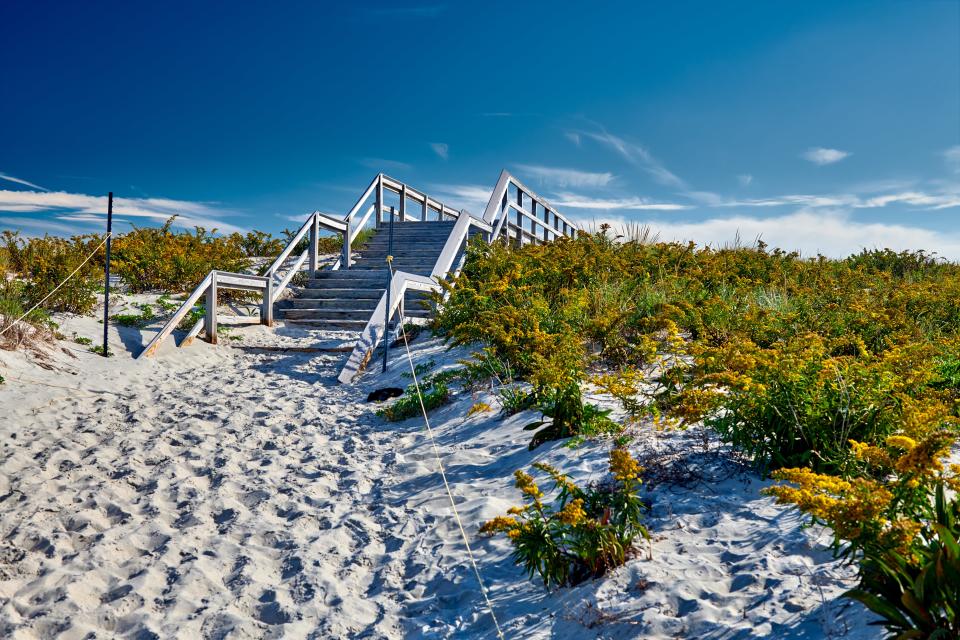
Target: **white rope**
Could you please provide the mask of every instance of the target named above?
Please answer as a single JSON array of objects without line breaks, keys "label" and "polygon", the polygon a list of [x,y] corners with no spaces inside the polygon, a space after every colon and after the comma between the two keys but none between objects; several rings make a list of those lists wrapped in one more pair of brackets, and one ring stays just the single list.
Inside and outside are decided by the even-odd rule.
[{"label": "white rope", "polygon": [[103,240],[80,264],[72,273],[52,290],[42,299],[12,323],[0,331],[1,336],[7,331],[19,323],[31,313],[39,307],[74,276],[96,253],[107,241],[111,237],[112,233],[107,233]]},{"label": "white rope", "polygon": [[[402,305],[398,306],[398,313],[401,325],[401,332],[411,373],[426,426],[446,492],[457,524],[467,551],[470,562],[479,584],[483,598],[493,621],[497,635],[501,640],[505,637],[501,629],[475,559],[463,524],[457,509],[455,501],[447,479],[439,448],[430,423],[417,376],[405,330]],[[387,263],[391,273],[391,284],[394,274],[392,263],[392,256],[388,256]],[[384,331],[385,341],[384,348],[389,338],[388,328],[385,324]]]}]

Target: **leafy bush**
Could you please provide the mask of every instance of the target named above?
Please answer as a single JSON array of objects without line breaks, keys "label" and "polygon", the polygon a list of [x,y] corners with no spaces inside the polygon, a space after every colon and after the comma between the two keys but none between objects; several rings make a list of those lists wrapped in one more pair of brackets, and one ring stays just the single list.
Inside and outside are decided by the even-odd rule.
[{"label": "leafy bush", "polygon": [[[471,243],[463,271],[447,288],[449,295],[434,325],[454,344],[484,343],[491,356],[507,364],[517,378],[530,382],[538,398],[553,396],[570,384],[591,379],[620,399],[634,421],[651,418],[662,424],[688,424],[703,420],[764,466],[808,464],[825,471],[846,465],[846,438],[857,438],[877,444],[919,412],[960,408],[950,354],[956,354],[960,328],[960,268],[921,252],[869,251],[845,260],[809,258],[765,247],[698,248],[691,243],[654,243],[648,238],[615,242],[603,232],[537,246]],[[597,367],[609,373],[591,375]]]},{"label": "leafy bush", "polygon": [[[934,372],[927,368],[932,353],[924,344],[900,346],[879,355],[832,355],[829,344],[813,333],[763,349],[748,341],[700,350],[696,378],[680,396],[680,404],[688,410],[685,419],[701,420],[763,466],[776,467],[804,465],[824,470],[841,468],[847,457],[849,439],[877,443],[901,428],[918,411],[948,416],[951,408],[928,390]],[[910,432],[911,436],[921,436],[926,422]],[[923,397],[922,406],[910,400]],[[689,410],[699,402],[699,410]]]},{"label": "leafy bush", "polygon": [[[461,374],[458,369],[429,376],[419,381],[421,391],[423,398],[423,406],[428,412],[447,403],[450,395],[448,384],[451,380]],[[390,421],[402,421],[421,414],[421,407],[416,385],[411,383],[406,389],[404,394],[390,405],[376,411],[378,415]]]},{"label": "leafy bush", "polygon": [[236,243],[240,246],[247,257],[276,257],[282,252],[287,243],[283,240],[279,238],[274,238],[270,233],[254,230],[244,234],[235,233],[230,236],[232,242]]},{"label": "leafy bush", "polygon": [[134,292],[157,290],[172,292],[184,292],[193,289],[212,269],[241,272],[251,265],[239,233],[228,237],[217,236],[201,227],[196,227],[193,232],[174,233],[171,229],[175,218],[170,218],[162,227],[136,228],[131,232],[115,238],[113,244],[112,268]]},{"label": "leafy bush", "polygon": [[120,326],[135,327],[143,327],[153,321],[157,317],[151,304],[141,304],[137,306],[141,309],[141,314],[117,314],[110,317],[111,321]]},{"label": "leafy bush", "polygon": [[905,435],[892,435],[880,446],[851,441],[853,455],[862,467],[862,475],[848,479],[813,472],[805,468],[781,469],[773,477],[786,483],[766,490],[781,503],[795,505],[817,522],[833,529],[834,547],[841,556],[860,561],[860,587],[844,595],[859,600],[882,617],[892,638],[955,638],[960,630],[960,547],[957,542],[959,532],[960,498],[946,499],[945,486],[960,491],[960,464],[945,470],[943,462],[956,436],[951,430],[933,430],[919,442]]},{"label": "leafy bush", "polygon": [[539,575],[547,586],[573,585],[592,577],[597,577],[625,562],[637,536],[648,537],[648,533],[640,522],[644,505],[639,496],[641,468],[625,449],[613,449],[610,455],[609,464],[612,480],[606,484],[580,488],[556,469],[544,463],[538,463],[533,466],[550,476],[557,494],[552,503],[544,500],[544,495],[532,476],[518,469],[515,474],[517,488],[521,490],[527,505],[510,508],[508,516],[500,516],[483,524],[480,531],[485,534],[506,533],[514,547],[513,560],[525,568],[529,576]]},{"label": "leafy bush", "polygon": [[595,436],[604,433],[619,433],[621,427],[608,418],[610,410],[601,410],[595,405],[583,403],[581,388],[577,382],[570,382],[565,386],[554,390],[540,400],[539,407],[544,417],[551,419],[533,422],[525,426],[524,430],[535,430],[528,449],[533,450],[547,441],[576,436]]},{"label": "leafy bush", "polygon": [[[76,313],[88,313],[96,304],[95,292],[102,286],[104,249],[84,264],[84,259],[100,244],[102,238],[95,236],[75,236],[69,239],[50,236],[26,239],[21,237],[17,232],[4,231],[1,236],[8,269],[20,283],[15,292],[8,289],[6,293],[7,297],[15,297],[23,307],[28,308],[38,303],[50,293],[56,291],[43,303],[46,310]],[[78,266],[81,271],[57,289]]]}]

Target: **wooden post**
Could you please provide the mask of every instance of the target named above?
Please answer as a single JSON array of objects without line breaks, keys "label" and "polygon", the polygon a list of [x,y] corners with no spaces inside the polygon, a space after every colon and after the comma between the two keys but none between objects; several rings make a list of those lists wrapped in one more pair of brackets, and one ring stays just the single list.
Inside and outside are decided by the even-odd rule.
[{"label": "wooden post", "polygon": [[311,278],[315,276],[318,267],[319,257],[319,218],[314,214],[312,219],[309,236],[309,270]]},{"label": "wooden post", "polygon": [[[523,216],[519,209],[516,213],[517,223],[517,238],[518,246],[523,246],[524,233],[523,224]],[[517,195],[517,201],[518,207],[522,209],[523,205],[523,193],[518,186]]]},{"label": "wooden post", "polygon": [[341,267],[348,270],[351,265],[351,237],[352,233],[351,226],[351,221],[349,218],[345,221],[346,227],[343,233]]},{"label": "wooden post", "polygon": [[404,183],[401,187],[400,197],[399,212],[399,218],[400,222],[405,222],[406,214],[406,210],[407,188]]},{"label": "wooden post", "polygon": [[544,208],[544,219],[545,225],[543,229],[543,238],[544,242],[548,242],[549,240],[550,212],[545,206]]},{"label": "wooden post", "polygon": [[112,226],[113,193],[109,191],[108,196],[107,229],[105,271],[105,286],[104,309],[104,316],[103,323],[104,327],[103,336],[103,350],[102,355],[109,358],[108,341],[109,319],[110,281],[110,270]]},{"label": "wooden post", "polygon": [[425,194],[423,194],[422,215],[422,220],[427,222],[429,212],[428,201],[428,196]]},{"label": "wooden post", "polygon": [[387,281],[385,295],[386,302],[384,319],[383,366],[382,371],[386,373],[387,369],[389,344],[389,328],[393,272],[392,257],[394,233],[394,210],[391,206],[388,236],[387,261]]},{"label": "wooden post", "polygon": [[261,324],[268,326],[273,326],[273,292],[274,286],[272,274],[268,274],[265,288],[263,292],[263,299],[261,307]]},{"label": "wooden post", "polygon": [[205,329],[207,340],[210,344],[217,344],[217,273],[213,271],[210,285],[206,292]]}]

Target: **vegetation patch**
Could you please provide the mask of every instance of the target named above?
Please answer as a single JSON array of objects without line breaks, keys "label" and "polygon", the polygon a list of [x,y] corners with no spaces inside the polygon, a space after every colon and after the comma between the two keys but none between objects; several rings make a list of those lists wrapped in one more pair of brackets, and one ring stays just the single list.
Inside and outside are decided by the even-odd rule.
[{"label": "vegetation patch", "polygon": [[533,466],[550,477],[556,496],[548,501],[534,478],[521,470],[515,471],[515,485],[522,493],[526,504],[509,509],[508,515],[498,517],[483,524],[480,531],[485,534],[506,533],[514,547],[513,561],[525,568],[529,576],[539,575],[545,586],[574,585],[586,579],[600,576],[625,562],[632,550],[636,537],[650,538],[641,521],[644,505],[639,495],[641,468],[625,449],[616,448],[610,452],[609,469],[612,477],[609,482],[581,488],[558,470],[544,463],[538,463]]}]

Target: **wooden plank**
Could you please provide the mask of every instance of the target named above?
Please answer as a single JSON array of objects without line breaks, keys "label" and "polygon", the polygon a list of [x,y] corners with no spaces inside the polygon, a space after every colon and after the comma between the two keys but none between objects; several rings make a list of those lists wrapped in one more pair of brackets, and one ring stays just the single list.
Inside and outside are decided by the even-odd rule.
[{"label": "wooden plank", "polygon": [[213,279],[213,273],[209,273],[203,280],[162,328],[160,332],[152,339],[141,353],[136,358],[151,357],[159,347],[162,342],[167,338],[194,306],[197,300],[203,295]]},{"label": "wooden plank", "polygon": [[[376,308],[373,312],[356,345],[352,351],[338,377],[341,383],[350,384],[362,372],[369,362],[376,347],[381,341],[386,330],[385,318],[387,293],[385,292],[381,297]],[[391,307],[390,312],[391,317],[402,300],[407,289],[430,291],[438,289],[440,285],[430,278],[397,270],[392,278],[390,290]]]},{"label": "wooden plank", "polygon": [[501,172],[482,217],[485,222],[492,225],[497,219],[498,215],[502,213],[503,207],[500,203],[506,196],[507,189],[510,182],[511,176],[504,168]]},{"label": "wooden plank", "polygon": [[215,271],[217,278],[218,286],[225,288],[235,288],[258,291],[265,288],[268,279],[264,276],[258,276],[247,274],[240,274],[229,272],[219,271]]},{"label": "wooden plank", "polygon": [[318,245],[319,241],[319,220],[315,214],[312,218],[312,222],[310,228],[310,234],[308,250],[309,252],[309,270],[311,274],[314,274],[317,270],[319,258],[319,249]]},{"label": "wooden plank", "polygon": [[217,273],[213,272],[211,282],[206,293],[205,326],[205,330],[207,341],[211,344],[217,344],[217,317],[216,313],[217,301]]},{"label": "wooden plank", "polygon": [[205,324],[205,318],[201,318],[191,327],[184,339],[183,339],[178,347],[183,348],[191,345],[203,328]]},{"label": "wooden plank", "polygon": [[274,321],[273,306],[273,282],[271,277],[267,281],[263,294],[260,311],[260,318],[261,324],[269,327],[273,326]]},{"label": "wooden plank", "polygon": [[273,290],[273,301],[276,301],[289,284],[292,279],[300,269],[309,256],[309,249],[306,249],[301,255]]},{"label": "wooden plank", "polygon": [[310,229],[314,222],[316,215],[312,213],[284,249],[271,265],[267,272],[269,274],[274,273],[282,264],[293,250],[294,248]]}]

